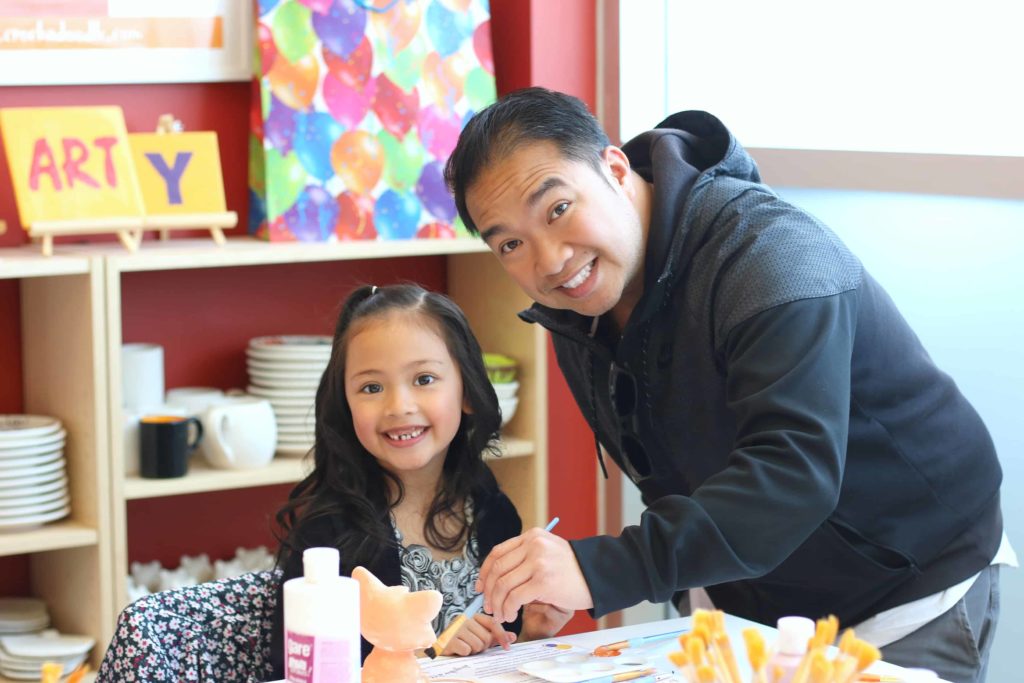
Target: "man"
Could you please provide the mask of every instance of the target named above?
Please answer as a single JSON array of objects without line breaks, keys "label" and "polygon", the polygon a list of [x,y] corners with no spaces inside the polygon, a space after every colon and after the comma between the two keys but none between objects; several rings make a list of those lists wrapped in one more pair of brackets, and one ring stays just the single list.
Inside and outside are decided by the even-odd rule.
[{"label": "man", "polygon": [[567,541],[535,529],[496,547],[482,566],[480,583],[489,610],[506,621],[530,601],[601,615],[646,600],[661,602],[688,588],[706,587],[717,608],[771,625],[782,615],[834,615],[879,647],[891,662],[935,669],[950,681],[983,681],[997,613],[998,563],[1014,559],[1003,534],[999,498],[1001,471],[988,430],[949,377],[937,369],[888,296],[832,232],[761,184],[755,164],[717,118],[702,112],[682,112],[617,149],[580,101],[563,94],[535,88],[510,94],[475,116],[464,130],[445,172],[463,221],[490,246],[508,273],[536,303],[520,317],[551,329],[560,367],[600,444],[639,488],[647,508],[639,524],[618,535]]}]

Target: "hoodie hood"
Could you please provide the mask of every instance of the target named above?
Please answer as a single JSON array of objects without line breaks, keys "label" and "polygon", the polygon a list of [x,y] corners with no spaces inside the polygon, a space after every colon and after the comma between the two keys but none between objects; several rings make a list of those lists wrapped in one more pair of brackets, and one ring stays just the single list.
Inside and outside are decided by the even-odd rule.
[{"label": "hoodie hood", "polygon": [[[630,161],[632,169],[655,187],[645,251],[643,295],[630,321],[647,319],[660,305],[664,291],[672,282],[679,266],[701,241],[702,236],[693,234],[691,229],[676,229],[684,222],[693,205],[692,198],[717,177],[722,175],[760,183],[760,177],[754,162],[721,122],[713,115],[700,111],[684,111],[669,116],[654,129],[641,134],[624,144],[622,148]],[[519,315],[526,322],[536,322],[582,341],[589,336],[589,321],[572,311],[551,309],[539,303]]]}]

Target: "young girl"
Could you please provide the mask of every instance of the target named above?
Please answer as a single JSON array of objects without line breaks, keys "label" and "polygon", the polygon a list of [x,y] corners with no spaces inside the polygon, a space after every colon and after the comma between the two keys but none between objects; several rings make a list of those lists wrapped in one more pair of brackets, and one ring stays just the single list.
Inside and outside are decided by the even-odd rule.
[{"label": "young girl", "polygon": [[[331,359],[317,390],[314,471],[294,489],[276,519],[284,532],[278,562],[286,580],[302,574],[302,550],[316,545],[340,548],[343,574],[349,575],[355,566],[365,566],[387,585],[405,585],[411,590],[438,589],[444,601],[433,628],[439,634],[475,596],[474,584],[485,556],[497,544],[521,533],[521,521],[511,501],[502,493],[482,457],[485,451],[494,451],[501,420],[497,399],[483,365],[481,349],[461,311],[449,298],[412,285],[358,288],[347,300],[336,324]],[[480,613],[450,643],[444,654],[473,654],[504,640],[514,641],[522,618],[511,625],[512,633],[505,636],[500,623]],[[276,674],[282,674],[282,606],[279,599],[271,653]],[[532,637],[553,635],[570,615],[566,613],[551,633],[531,632]],[[363,640],[363,658],[372,647]]]}]

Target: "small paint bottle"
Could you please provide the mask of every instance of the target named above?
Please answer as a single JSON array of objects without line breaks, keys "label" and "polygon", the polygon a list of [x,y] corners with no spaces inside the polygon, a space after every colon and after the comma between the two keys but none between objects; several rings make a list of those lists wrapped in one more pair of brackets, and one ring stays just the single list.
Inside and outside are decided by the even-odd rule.
[{"label": "small paint bottle", "polygon": [[339,575],[340,555],[336,548],[309,548],[303,552],[303,576],[286,581],[283,588],[284,614],[284,661],[285,677],[288,683],[359,683],[361,667],[359,589],[358,581]]},{"label": "small paint bottle", "polygon": [[814,636],[816,626],[814,621],[808,618],[795,616],[778,618],[777,625],[778,635],[774,651],[767,664],[766,669],[769,675],[771,683],[790,683],[802,659],[807,652],[809,640]]}]

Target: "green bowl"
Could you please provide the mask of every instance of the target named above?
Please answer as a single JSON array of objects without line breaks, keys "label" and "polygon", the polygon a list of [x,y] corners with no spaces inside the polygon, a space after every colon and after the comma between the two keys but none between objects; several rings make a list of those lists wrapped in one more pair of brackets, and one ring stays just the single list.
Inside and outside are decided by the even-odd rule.
[{"label": "green bowl", "polygon": [[488,377],[492,383],[500,384],[515,381],[517,370],[517,364],[516,360],[506,355],[494,353],[484,353],[483,356],[485,367]]}]

